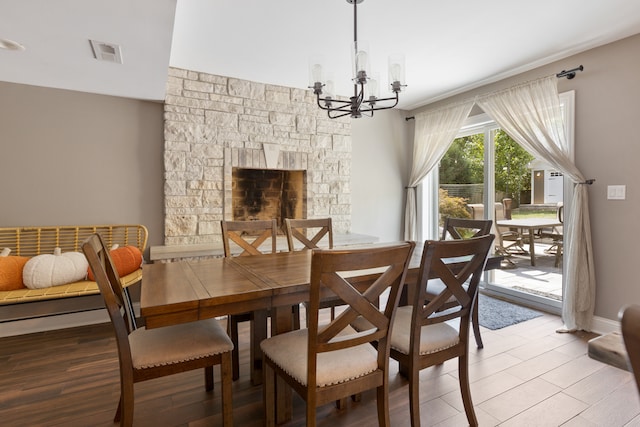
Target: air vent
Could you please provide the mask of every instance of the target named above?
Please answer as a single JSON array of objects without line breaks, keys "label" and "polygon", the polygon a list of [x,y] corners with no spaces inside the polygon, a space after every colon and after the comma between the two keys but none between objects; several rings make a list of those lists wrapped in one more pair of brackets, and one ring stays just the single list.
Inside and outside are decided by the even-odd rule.
[{"label": "air vent", "polygon": [[92,40],[90,40],[94,55],[95,58],[101,61],[111,62],[121,64],[123,63],[122,58],[121,48],[119,45]]}]

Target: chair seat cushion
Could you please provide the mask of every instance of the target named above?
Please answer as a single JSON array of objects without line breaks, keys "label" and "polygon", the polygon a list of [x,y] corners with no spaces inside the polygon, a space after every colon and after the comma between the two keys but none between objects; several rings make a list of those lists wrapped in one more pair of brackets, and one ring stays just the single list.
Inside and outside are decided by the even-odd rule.
[{"label": "chair seat cushion", "polygon": [[129,335],[133,365],[135,369],[142,369],[168,365],[178,362],[198,359],[231,351],[234,345],[225,331],[215,319],[204,320],[154,329],[138,328]]},{"label": "chair seat cushion", "polygon": [[[459,335],[457,330],[445,322],[436,324],[423,326],[421,329],[420,346],[420,354],[423,355],[437,352],[454,346],[459,343]],[[411,331],[412,306],[398,307],[392,331],[391,342],[391,347],[404,354],[409,354]]]},{"label": "chair seat cushion", "polygon": [[[459,343],[459,338],[458,331],[453,327],[446,323],[440,323],[431,325],[423,326],[421,331],[420,350],[421,355],[433,353],[454,346]],[[391,336],[391,347],[396,350],[404,354],[409,354],[410,349],[412,306],[403,306],[397,308]],[[358,331],[365,331],[372,328],[372,325],[362,317],[358,317],[351,325]]]},{"label": "chair seat cushion", "polygon": [[[357,346],[325,353],[318,354],[317,361],[316,381],[318,388],[337,384],[366,375],[378,369],[377,352],[369,343]],[[267,357],[301,384],[307,386],[307,381],[308,328],[294,331],[274,336],[261,342],[261,349]],[[353,328],[346,328],[340,335],[357,333]]]}]

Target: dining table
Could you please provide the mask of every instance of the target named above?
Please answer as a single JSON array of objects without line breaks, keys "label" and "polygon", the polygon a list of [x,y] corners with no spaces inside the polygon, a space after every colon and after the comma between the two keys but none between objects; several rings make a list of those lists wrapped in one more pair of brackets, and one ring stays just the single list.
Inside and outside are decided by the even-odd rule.
[{"label": "dining table", "polygon": [[527,234],[529,242],[529,249],[530,261],[532,266],[536,266],[535,253],[535,234],[537,230],[563,226],[563,223],[556,218],[541,218],[532,217],[528,218],[498,220],[496,222],[496,226],[504,228],[516,228],[520,230],[527,230]]},{"label": "dining table", "polygon": [[[245,256],[148,264],[143,265],[143,274],[140,299],[140,313],[144,319],[146,328],[155,328],[205,319],[269,309],[271,318],[271,334],[275,335],[293,330],[291,306],[309,300],[309,293],[312,250],[293,251],[255,256]],[[278,399],[277,418],[281,422],[291,418],[291,390],[283,384],[278,383],[277,390]],[[407,290],[416,283],[420,266],[422,248],[417,246],[412,256],[406,278]],[[367,287],[379,276],[379,271],[369,271],[354,276],[344,273],[346,278],[357,288]],[[259,384],[262,380],[259,360],[251,363],[251,376],[253,384]],[[485,270],[500,268],[501,256],[489,256]]]}]

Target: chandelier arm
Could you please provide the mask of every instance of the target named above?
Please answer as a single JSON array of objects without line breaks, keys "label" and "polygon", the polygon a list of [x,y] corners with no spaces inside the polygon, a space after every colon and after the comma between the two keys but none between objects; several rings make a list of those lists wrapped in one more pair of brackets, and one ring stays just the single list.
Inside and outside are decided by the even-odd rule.
[{"label": "chandelier arm", "polygon": [[394,108],[398,103],[399,98],[397,92],[395,97],[391,97],[378,99],[375,100],[376,104],[379,102],[394,101],[393,105],[381,106],[374,106],[370,104],[369,108],[368,109],[362,111],[372,111],[390,109]]},{"label": "chandelier arm", "polygon": [[318,107],[323,110],[330,111],[336,110],[340,110],[343,108],[352,106],[350,101],[341,100],[337,99],[331,99],[331,103],[334,103],[343,104],[339,107],[330,107],[324,106],[320,103],[325,99],[321,99],[319,94],[317,94],[316,97]]},{"label": "chandelier arm", "polygon": [[376,99],[376,102],[395,101],[395,104],[393,105],[397,105],[399,98],[397,91],[394,97],[390,97],[384,98]]},{"label": "chandelier arm", "polygon": [[331,114],[332,112],[341,111],[343,110],[340,110],[335,109],[333,110],[329,110],[328,109],[327,114],[330,119],[334,119],[346,116],[352,113],[350,112],[352,111],[343,112],[342,114],[338,114],[333,116]]}]

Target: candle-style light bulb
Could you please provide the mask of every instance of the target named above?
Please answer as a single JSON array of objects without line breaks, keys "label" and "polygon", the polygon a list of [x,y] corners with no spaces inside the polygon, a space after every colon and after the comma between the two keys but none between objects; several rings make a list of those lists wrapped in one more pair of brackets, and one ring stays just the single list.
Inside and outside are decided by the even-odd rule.
[{"label": "candle-style light bulb", "polygon": [[366,83],[370,71],[369,68],[369,54],[368,43],[363,41],[358,41],[353,43],[352,50],[352,56],[354,79],[357,83]]},{"label": "candle-style light bulb", "polygon": [[389,87],[392,92],[400,92],[402,87],[405,81],[404,70],[404,56],[395,54],[389,57],[388,66],[389,64]]}]

